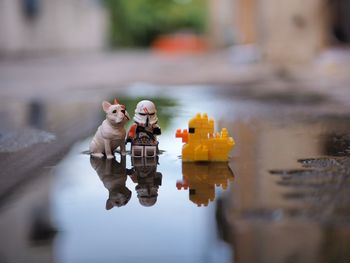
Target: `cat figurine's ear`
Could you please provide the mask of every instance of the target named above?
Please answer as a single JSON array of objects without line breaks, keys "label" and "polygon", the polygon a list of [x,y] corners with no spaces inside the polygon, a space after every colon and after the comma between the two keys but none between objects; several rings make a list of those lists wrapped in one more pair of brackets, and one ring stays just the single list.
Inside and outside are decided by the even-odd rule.
[{"label": "cat figurine's ear", "polygon": [[111,199],[107,199],[106,204],[106,210],[109,210],[113,208],[114,206],[113,201]]},{"label": "cat figurine's ear", "polygon": [[108,101],[103,101],[102,103],[102,107],[105,112],[107,112],[111,105]]}]

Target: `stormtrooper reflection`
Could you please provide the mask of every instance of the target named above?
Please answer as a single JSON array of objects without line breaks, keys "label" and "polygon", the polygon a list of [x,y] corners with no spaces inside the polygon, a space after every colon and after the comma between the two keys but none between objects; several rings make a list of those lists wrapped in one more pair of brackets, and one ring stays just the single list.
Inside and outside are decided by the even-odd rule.
[{"label": "stormtrooper reflection", "polygon": [[109,193],[106,203],[106,210],[110,210],[114,207],[119,207],[124,206],[131,200],[132,192],[127,187],[126,185],[128,174],[134,184],[135,183],[135,189],[140,205],[148,207],[153,206],[157,201],[159,187],[162,182],[162,173],[157,172],[158,156],[150,158],[143,158],[131,157],[132,169],[126,169],[126,156],[121,156],[120,162],[113,159],[90,157],[90,162],[103,184]]},{"label": "stormtrooper reflection", "polygon": [[108,190],[109,194],[108,198],[106,202],[106,210],[109,210],[116,206],[118,207],[125,206],[129,201],[131,197],[132,193],[126,186],[127,175],[126,162],[126,156],[121,156],[120,162],[116,161],[114,158],[112,159],[92,157],[90,159],[91,166],[95,169],[96,172],[103,184],[106,189]]},{"label": "stormtrooper reflection", "polygon": [[182,162],[182,173],[183,177],[182,180],[177,181],[176,186],[178,190],[184,189],[185,190],[189,189],[189,199],[198,206],[207,206],[211,202],[215,201],[215,186],[221,187],[222,189],[226,190],[230,182],[233,181],[234,177],[233,173],[227,163],[223,162],[211,162],[207,163],[197,162]]},{"label": "stormtrooper reflection", "polygon": [[130,176],[132,180],[136,185],[135,189],[137,193],[137,196],[141,205],[148,207],[153,206],[157,202],[158,192],[159,186],[161,186],[162,180],[162,174],[159,172],[157,172],[158,156],[151,158],[138,158],[132,157],[132,162],[133,168],[131,169]]}]

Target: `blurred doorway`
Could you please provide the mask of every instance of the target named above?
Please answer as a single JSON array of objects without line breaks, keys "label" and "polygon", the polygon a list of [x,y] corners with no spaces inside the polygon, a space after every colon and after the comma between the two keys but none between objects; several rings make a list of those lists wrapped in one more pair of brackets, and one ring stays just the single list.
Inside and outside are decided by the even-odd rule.
[{"label": "blurred doorway", "polygon": [[350,11],[350,1],[348,0],[331,0],[332,7],[331,10],[331,20],[332,40],[333,44],[350,44],[350,15],[349,17]]}]

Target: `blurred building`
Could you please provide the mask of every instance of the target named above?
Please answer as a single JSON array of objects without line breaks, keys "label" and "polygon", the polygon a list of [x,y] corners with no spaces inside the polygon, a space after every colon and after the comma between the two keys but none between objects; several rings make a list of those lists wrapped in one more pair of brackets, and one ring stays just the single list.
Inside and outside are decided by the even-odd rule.
[{"label": "blurred building", "polygon": [[337,45],[348,45],[350,41],[350,1],[346,0],[314,0],[310,1],[296,0],[291,1],[271,0],[210,0],[210,21],[211,41],[214,46],[221,46],[235,44],[257,44],[261,49],[263,57],[267,60],[276,63],[300,63],[309,61],[315,57],[322,49]]},{"label": "blurred building", "polygon": [[101,0],[0,0],[0,54],[7,54],[29,52],[84,50],[88,50],[99,49],[103,47],[107,38],[106,23],[107,15]]}]

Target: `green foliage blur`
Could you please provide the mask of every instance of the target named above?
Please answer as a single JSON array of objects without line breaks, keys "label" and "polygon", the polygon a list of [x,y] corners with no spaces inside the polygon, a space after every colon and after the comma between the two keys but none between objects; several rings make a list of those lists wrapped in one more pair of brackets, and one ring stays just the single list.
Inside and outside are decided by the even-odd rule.
[{"label": "green foliage blur", "polygon": [[[178,106],[178,102],[170,98],[162,97],[150,97],[149,99],[155,104],[157,109],[158,123],[161,128],[163,132],[168,128],[172,120],[175,116],[176,109]],[[130,115],[131,119],[126,126],[128,130],[133,121],[133,118],[135,109],[138,102],[145,99],[141,97],[129,97],[115,96],[111,96],[109,101],[111,102],[115,100],[113,99],[117,97],[121,104],[125,105],[126,109]],[[101,119],[105,118],[105,113],[101,111]]]},{"label": "green foliage blur", "polygon": [[105,0],[109,11],[110,19],[110,39],[112,47],[121,46],[131,47],[142,46],[149,46],[155,38],[161,34],[173,33],[178,31],[185,30],[200,34],[204,32],[206,28],[207,6],[207,0]]}]

